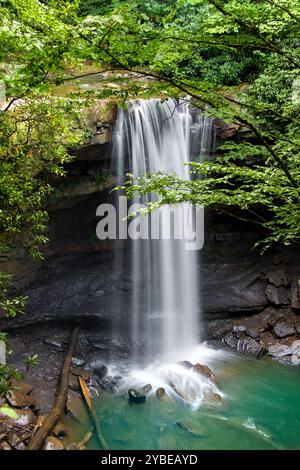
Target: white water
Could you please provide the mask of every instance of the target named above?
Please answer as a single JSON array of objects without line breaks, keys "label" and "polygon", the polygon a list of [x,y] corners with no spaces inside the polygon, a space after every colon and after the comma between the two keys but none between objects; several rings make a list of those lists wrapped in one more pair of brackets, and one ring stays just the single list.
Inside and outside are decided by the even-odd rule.
[{"label": "white water", "polygon": [[[185,352],[197,346],[201,339],[200,282],[197,268],[199,251],[186,251],[186,240],[148,240],[132,240],[130,263],[127,267],[132,285],[130,325],[130,339],[133,366],[143,365],[154,381],[153,372],[157,372],[158,382],[168,382],[167,377],[171,376],[182,387],[181,378],[189,387],[193,396],[199,389],[199,376],[178,366],[171,366],[176,360],[187,359]],[[190,178],[186,163],[195,157],[201,160],[209,156],[214,144],[214,137],[211,119],[204,117],[199,110],[191,110],[187,101],[177,102],[170,100],[162,102],[158,98],[145,101],[131,101],[126,111],[119,110],[113,138],[113,158],[117,167],[118,183],[123,183],[126,169],[135,175],[160,172],[174,173],[186,179]],[[173,209],[174,223],[191,224],[190,218],[178,222],[178,208]],[[124,262],[122,248],[116,256],[116,264]],[[155,200],[155,196],[147,196],[147,199],[134,201],[143,202]],[[116,320],[113,329],[123,328]],[[139,376],[135,368],[135,377]]]}]

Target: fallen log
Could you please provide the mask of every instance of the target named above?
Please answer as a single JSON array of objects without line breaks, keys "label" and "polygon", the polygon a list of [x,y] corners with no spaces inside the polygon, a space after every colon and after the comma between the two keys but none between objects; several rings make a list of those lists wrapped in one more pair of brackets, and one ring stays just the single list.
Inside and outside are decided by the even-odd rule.
[{"label": "fallen log", "polygon": [[33,436],[26,450],[39,450],[43,445],[45,440],[59,420],[65,408],[67,397],[68,390],[69,376],[71,366],[72,358],[75,347],[76,340],[78,332],[78,328],[77,327],[73,330],[67,354],[66,355],[63,367],[61,372],[59,385],[56,399],[53,407],[49,414],[45,419],[40,427]]},{"label": "fallen log", "polygon": [[92,423],[94,427],[97,438],[98,441],[103,450],[109,450],[109,448],[107,443],[102,433],[99,421],[97,418],[91,399],[89,393],[89,391],[86,385],[85,379],[81,376],[80,375],[79,380],[79,381],[82,392],[84,398],[89,411]]}]

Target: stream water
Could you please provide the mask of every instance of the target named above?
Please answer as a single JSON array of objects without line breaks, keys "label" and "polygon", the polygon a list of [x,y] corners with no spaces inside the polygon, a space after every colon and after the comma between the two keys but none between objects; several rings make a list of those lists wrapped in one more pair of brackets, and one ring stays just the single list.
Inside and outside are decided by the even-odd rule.
[{"label": "stream water", "polygon": [[[198,409],[185,404],[181,400],[171,399],[158,399],[155,394],[151,395],[144,404],[129,404],[127,396],[104,393],[94,402],[104,435],[111,449],[187,450],[192,449],[209,450],[234,449],[238,450],[257,449],[300,449],[300,402],[299,398],[300,382],[299,368],[285,366],[269,359],[254,360],[229,352],[212,356],[208,362],[216,374],[219,388],[222,390],[223,402],[215,406],[202,405]],[[65,418],[72,423],[70,440],[80,440],[91,424],[87,421],[74,427],[74,422],[69,418]],[[89,450],[100,448],[94,436],[88,446]]]}]

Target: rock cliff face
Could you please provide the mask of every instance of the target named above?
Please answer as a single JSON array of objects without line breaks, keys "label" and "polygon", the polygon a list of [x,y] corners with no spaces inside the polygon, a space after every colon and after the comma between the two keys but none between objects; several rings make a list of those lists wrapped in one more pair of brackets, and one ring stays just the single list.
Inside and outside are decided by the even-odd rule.
[{"label": "rock cliff face", "polygon": [[[101,203],[110,201],[112,197],[109,188],[112,183],[109,167],[109,142],[100,144],[95,143],[78,150],[76,160],[71,166],[67,180],[57,197],[49,202],[50,220],[48,234],[50,241],[44,251],[44,263],[34,264],[22,249],[16,249],[9,259],[3,259],[1,268],[9,269],[16,277],[17,290],[28,296],[29,300],[26,315],[20,316],[12,321],[1,317],[0,329],[49,322],[70,322],[80,320],[86,323],[93,320],[108,322],[116,315],[127,318],[131,281],[128,275],[114,266],[113,241],[97,241],[95,232],[97,223],[96,208]],[[259,236],[252,226],[206,210],[205,221],[205,246],[199,253],[199,270],[201,282],[202,316],[209,323],[216,320],[258,313],[271,306],[282,312],[292,308],[294,312],[300,311],[299,291],[300,261],[300,250],[281,249],[261,256],[252,249]],[[117,306],[114,300],[117,292],[121,300]],[[130,255],[128,246],[125,256]],[[222,128],[223,135],[227,130]]]}]

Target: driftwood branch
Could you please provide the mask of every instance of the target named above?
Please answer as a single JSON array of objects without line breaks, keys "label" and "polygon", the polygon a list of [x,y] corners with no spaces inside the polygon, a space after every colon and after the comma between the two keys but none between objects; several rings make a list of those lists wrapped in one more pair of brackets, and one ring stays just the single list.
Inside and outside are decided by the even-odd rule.
[{"label": "driftwood branch", "polygon": [[102,449],[107,450],[109,449],[108,445],[102,433],[99,421],[97,418],[92,402],[90,398],[89,392],[84,379],[82,376],[79,376],[79,381],[82,392],[84,398],[89,411],[92,423],[93,424],[97,439]]},{"label": "driftwood branch", "polygon": [[61,373],[59,386],[55,403],[49,415],[45,419],[43,423],[33,436],[26,450],[39,450],[43,445],[45,440],[51,431],[59,420],[61,416],[64,411],[67,398],[69,378],[70,371],[72,358],[75,346],[78,328],[74,328],[71,338],[68,350]]}]

